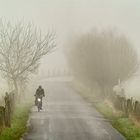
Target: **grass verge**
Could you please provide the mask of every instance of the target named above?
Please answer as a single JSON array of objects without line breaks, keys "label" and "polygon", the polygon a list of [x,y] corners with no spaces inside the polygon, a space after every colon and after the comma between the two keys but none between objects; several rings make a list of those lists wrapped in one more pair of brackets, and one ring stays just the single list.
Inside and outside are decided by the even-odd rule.
[{"label": "grass verge", "polygon": [[78,91],[81,96],[87,101],[93,104],[94,107],[102,114],[103,114],[104,117],[110,120],[111,120],[112,126],[118,130],[122,135],[126,137],[127,140],[140,140],[140,127],[139,127],[132,121],[133,119],[125,117],[122,112],[119,112],[114,109],[110,104],[111,103],[105,102],[100,101],[96,102],[94,97],[89,94],[90,93],[86,94]]},{"label": "grass verge", "polygon": [[5,128],[0,135],[0,140],[19,140],[21,137],[26,131],[27,130],[26,125],[29,115],[30,109],[31,106],[29,105],[19,105],[19,106],[15,108],[15,110],[13,114],[11,126],[11,128]]},{"label": "grass verge", "polygon": [[133,119],[128,118],[123,116],[123,114],[115,112],[114,111],[107,103],[97,103],[99,104],[94,104],[94,105],[98,111],[102,114],[107,118],[112,120],[111,123],[112,121],[112,126],[118,130],[119,132],[125,136],[127,140],[140,140],[140,127],[136,126],[132,120]]}]

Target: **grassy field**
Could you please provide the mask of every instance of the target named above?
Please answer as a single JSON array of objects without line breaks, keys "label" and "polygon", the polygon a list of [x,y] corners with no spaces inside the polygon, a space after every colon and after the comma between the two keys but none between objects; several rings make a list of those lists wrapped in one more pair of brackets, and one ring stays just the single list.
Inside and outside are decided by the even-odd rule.
[{"label": "grassy field", "polygon": [[5,128],[0,135],[0,140],[19,140],[21,137],[25,132],[27,130],[26,125],[28,118],[30,110],[30,107],[32,106],[28,105],[22,105],[24,106],[18,105],[20,106],[16,107],[14,114],[13,112],[12,123],[11,128]]},{"label": "grassy field", "polygon": [[[115,110],[111,104],[107,101],[103,101],[99,100],[92,94],[88,92],[86,93],[84,89],[84,92],[79,90],[78,88],[78,90],[79,94],[88,102],[92,103],[95,108],[102,114],[103,114],[105,118],[109,119],[112,124],[112,126],[118,130],[121,134],[125,136],[127,140],[140,140],[140,127],[135,124],[133,120],[133,119],[125,117],[122,112],[119,112]],[[77,91],[77,88],[76,89]]]}]

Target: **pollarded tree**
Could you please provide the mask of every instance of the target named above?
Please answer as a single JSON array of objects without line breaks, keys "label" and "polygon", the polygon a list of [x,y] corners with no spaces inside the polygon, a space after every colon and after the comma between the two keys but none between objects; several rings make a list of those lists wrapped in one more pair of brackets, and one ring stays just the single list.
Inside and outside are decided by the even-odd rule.
[{"label": "pollarded tree", "polygon": [[108,31],[98,32],[94,30],[93,32],[82,35],[76,38],[68,44],[69,48],[67,52],[68,60],[76,76],[84,81],[90,81],[88,82],[92,84],[95,81],[99,84],[103,92],[102,93],[108,92],[108,94],[111,89],[112,91],[113,86],[117,84],[118,78],[122,81],[124,81],[131,77],[135,72],[136,71],[138,66],[138,62],[137,55],[131,44],[127,39],[127,38],[122,35]]},{"label": "pollarded tree", "polygon": [[0,24],[0,69],[2,73],[2,76],[8,80],[8,81],[12,81],[12,82],[17,93],[18,93],[18,82],[25,81],[28,77],[29,73],[33,72],[38,68],[41,57],[51,52],[56,45],[55,44],[55,34],[53,33],[48,32],[45,36],[42,35],[40,31],[31,24],[26,24],[18,23],[13,25],[9,22],[5,22],[1,21]]}]

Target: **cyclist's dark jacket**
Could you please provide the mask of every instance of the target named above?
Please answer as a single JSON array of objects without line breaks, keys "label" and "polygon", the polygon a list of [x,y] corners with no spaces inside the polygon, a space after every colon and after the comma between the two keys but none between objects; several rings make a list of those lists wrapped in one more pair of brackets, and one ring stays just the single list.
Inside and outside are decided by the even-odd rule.
[{"label": "cyclist's dark jacket", "polygon": [[35,95],[36,97],[40,97],[41,98],[45,96],[44,91],[44,89],[42,88],[38,88],[36,91]]}]

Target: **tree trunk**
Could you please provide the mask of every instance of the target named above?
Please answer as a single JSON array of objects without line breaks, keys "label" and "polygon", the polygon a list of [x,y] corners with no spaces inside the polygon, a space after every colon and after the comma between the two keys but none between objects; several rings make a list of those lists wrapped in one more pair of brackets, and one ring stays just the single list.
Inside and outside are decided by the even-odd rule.
[{"label": "tree trunk", "polygon": [[104,85],[101,87],[101,91],[103,95],[104,99],[113,99],[114,97],[113,86],[111,85]]},{"label": "tree trunk", "polygon": [[112,86],[108,86],[108,99],[112,101],[114,101],[114,97],[113,86],[111,85]]},{"label": "tree trunk", "polygon": [[16,79],[13,79],[14,88],[16,97],[17,99],[19,94],[18,92],[18,88],[17,81]]},{"label": "tree trunk", "polygon": [[106,97],[106,93],[105,86],[103,84],[101,87],[101,94],[103,99],[107,98]]}]

